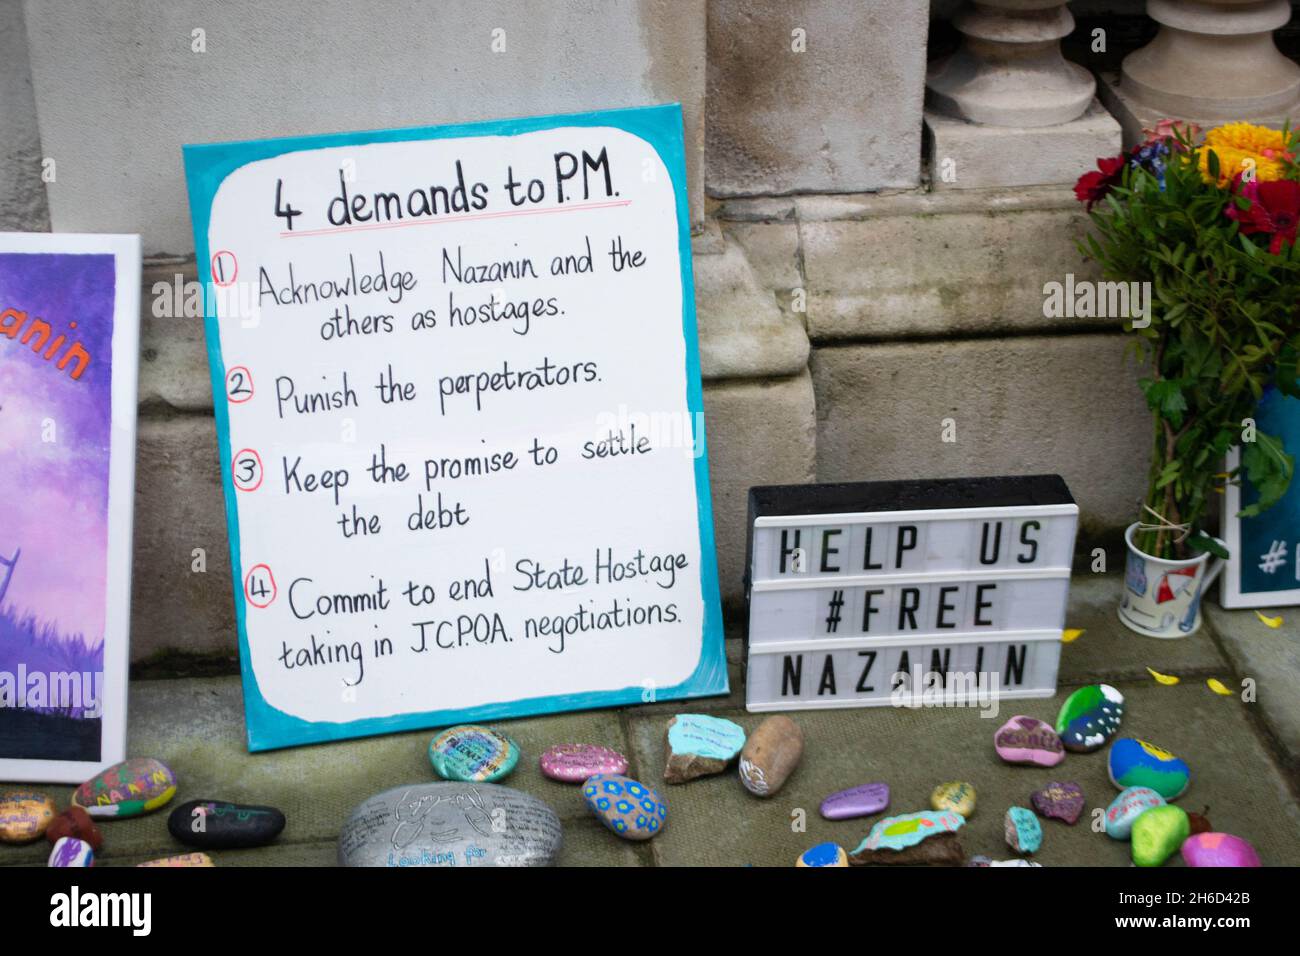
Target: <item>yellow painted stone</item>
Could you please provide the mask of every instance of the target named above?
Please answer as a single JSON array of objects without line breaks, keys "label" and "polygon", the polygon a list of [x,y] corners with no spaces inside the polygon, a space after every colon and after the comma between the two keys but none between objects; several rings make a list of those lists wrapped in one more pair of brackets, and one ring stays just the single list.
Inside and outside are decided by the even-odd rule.
[{"label": "yellow painted stone", "polygon": [[137,864],[137,867],[164,867],[168,868],[185,867],[213,867],[214,863],[208,855],[200,852],[195,853],[172,856]]},{"label": "yellow painted stone", "polygon": [[24,790],[0,791],[0,842],[13,844],[30,842],[41,837],[55,816],[56,808],[53,798],[41,793]]},{"label": "yellow painted stone", "polygon": [[976,790],[970,783],[957,781],[940,784],[931,792],[930,801],[932,809],[940,811],[949,810],[967,818],[974,813],[976,805]]}]

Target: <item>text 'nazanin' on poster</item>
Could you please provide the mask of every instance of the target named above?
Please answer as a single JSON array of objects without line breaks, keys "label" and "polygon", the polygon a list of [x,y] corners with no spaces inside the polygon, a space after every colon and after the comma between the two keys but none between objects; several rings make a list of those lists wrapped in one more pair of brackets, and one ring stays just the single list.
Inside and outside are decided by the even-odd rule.
[{"label": "text 'nazanin' on poster", "polygon": [[475,719],[718,693],[726,689],[702,416],[679,107],[660,107],[599,114],[185,148],[199,258],[207,287],[208,330],[236,584],[250,742],[252,749]]}]

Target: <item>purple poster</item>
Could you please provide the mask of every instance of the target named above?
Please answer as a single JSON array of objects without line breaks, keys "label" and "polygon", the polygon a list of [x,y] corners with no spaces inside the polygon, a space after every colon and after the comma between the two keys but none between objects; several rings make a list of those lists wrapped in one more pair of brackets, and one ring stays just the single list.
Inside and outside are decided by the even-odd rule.
[{"label": "purple poster", "polygon": [[[121,499],[123,469],[128,492],[135,449],[122,438],[133,433],[139,276],[138,247],[133,237],[0,235],[0,779],[82,779],[86,769],[120,760],[125,720],[126,602],[120,564],[129,565],[130,494]],[[17,251],[32,243],[49,249]],[[123,545],[121,508],[127,511]],[[118,407],[127,391],[130,407]]]}]

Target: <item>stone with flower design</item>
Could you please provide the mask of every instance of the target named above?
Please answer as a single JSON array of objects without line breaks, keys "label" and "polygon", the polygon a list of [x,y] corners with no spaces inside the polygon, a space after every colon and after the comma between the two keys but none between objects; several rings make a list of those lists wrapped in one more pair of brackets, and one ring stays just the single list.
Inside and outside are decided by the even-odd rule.
[{"label": "stone with flower design", "polygon": [[0,843],[18,844],[31,842],[42,836],[55,817],[55,804],[53,799],[45,794],[28,790],[14,790],[0,793]]},{"label": "stone with flower design", "polygon": [[637,841],[648,840],[661,832],[666,823],[668,808],[656,789],[625,776],[616,774],[596,774],[584,782],[582,789],[583,796],[589,808],[606,827],[622,838]]},{"label": "stone with flower design", "polygon": [[94,851],[88,842],[72,837],[62,837],[55,843],[48,859],[48,866],[55,868],[85,868],[94,866]]},{"label": "stone with flower design", "polygon": [[172,771],[160,761],[152,758],[133,758],[108,768],[78,787],[72,798],[72,805],[82,807],[92,818],[128,818],[157,810],[171,800],[177,789],[177,780]]}]

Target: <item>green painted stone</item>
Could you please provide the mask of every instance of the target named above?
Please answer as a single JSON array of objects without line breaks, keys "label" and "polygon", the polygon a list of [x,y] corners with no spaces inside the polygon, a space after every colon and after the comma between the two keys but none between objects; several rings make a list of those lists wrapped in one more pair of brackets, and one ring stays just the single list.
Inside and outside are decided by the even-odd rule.
[{"label": "green painted stone", "polygon": [[1114,736],[1121,724],[1124,711],[1124,699],[1122,694],[1110,685],[1100,684],[1082,687],[1071,694],[1063,704],[1058,716],[1055,727],[1066,749],[1075,752],[1090,752],[1098,749]]},{"label": "green painted stone", "polygon": [[445,780],[468,782],[494,782],[508,775],[517,765],[520,754],[519,747],[512,739],[489,728],[477,725],[462,725],[445,730],[433,738],[429,746],[429,757],[434,770]]},{"label": "green painted stone", "polygon": [[1160,866],[1178,851],[1190,834],[1190,822],[1185,811],[1176,806],[1165,804],[1148,810],[1140,815],[1134,823],[1131,832],[1133,862],[1138,866],[1151,867]]}]

